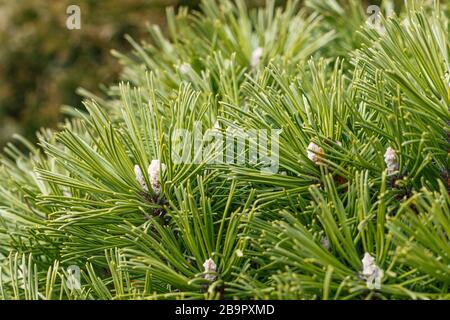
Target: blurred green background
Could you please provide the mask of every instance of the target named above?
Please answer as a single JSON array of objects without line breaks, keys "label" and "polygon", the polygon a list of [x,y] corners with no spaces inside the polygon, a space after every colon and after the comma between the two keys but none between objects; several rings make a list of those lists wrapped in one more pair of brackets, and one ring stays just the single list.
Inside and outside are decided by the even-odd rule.
[{"label": "blurred green background", "polygon": [[[76,88],[82,87],[99,94],[102,85],[110,84],[116,80],[120,71],[120,66],[110,52],[111,48],[125,53],[131,48],[124,38],[124,34],[129,34],[135,39],[139,40],[146,36],[147,23],[160,25],[165,30],[165,6],[188,6],[194,9],[198,7],[199,0],[107,0],[103,1],[93,0],[0,0],[0,148],[10,139],[13,133],[19,133],[32,140],[40,127],[54,127],[58,122],[60,116],[59,111],[61,105],[81,106],[81,97],[76,94]],[[66,29],[67,7],[73,3],[81,8],[81,30]],[[263,0],[247,0],[251,6],[264,4]]]}]

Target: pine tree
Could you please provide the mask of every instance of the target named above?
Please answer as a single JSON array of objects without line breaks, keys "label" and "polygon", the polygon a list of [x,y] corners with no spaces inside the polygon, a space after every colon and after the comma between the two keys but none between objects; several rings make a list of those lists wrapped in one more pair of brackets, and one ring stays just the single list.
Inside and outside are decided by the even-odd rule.
[{"label": "pine tree", "polygon": [[[68,118],[58,131],[44,130],[38,133],[39,145],[32,145],[18,136],[18,142],[29,151],[25,155],[17,145],[8,145],[0,163],[0,298],[7,299],[375,299],[450,299],[450,206],[448,168],[450,140],[450,120],[449,5],[435,1],[407,1],[394,13],[387,9],[376,27],[366,22],[366,8],[358,1],[289,1],[283,9],[268,1],[264,9],[249,10],[243,2],[204,0],[200,12],[168,10],[169,39],[156,27],[151,28],[152,43],[129,40],[135,49],[131,55],[114,53],[124,65],[123,82],[109,89],[107,98],[85,92],[85,110],[64,108]],[[272,174],[262,171],[262,160],[234,163],[210,161],[222,154],[213,152],[195,162],[197,154],[183,137],[174,138],[179,130],[224,133],[231,128],[237,138],[248,139],[246,132],[263,129],[279,133],[279,169]],[[190,151],[193,161],[181,162],[174,158],[175,148]],[[81,281],[74,286],[72,271],[79,267]],[[255,140],[251,136],[243,151],[249,151]],[[217,143],[212,150],[221,151],[223,144]]]}]

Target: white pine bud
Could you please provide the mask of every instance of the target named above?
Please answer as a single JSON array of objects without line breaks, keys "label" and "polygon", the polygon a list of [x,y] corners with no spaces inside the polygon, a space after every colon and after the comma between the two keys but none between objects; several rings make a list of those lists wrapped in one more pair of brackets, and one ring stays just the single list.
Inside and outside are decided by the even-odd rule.
[{"label": "white pine bud", "polygon": [[148,173],[150,181],[150,184],[153,191],[156,195],[159,195],[161,190],[160,176],[164,173],[166,167],[164,163],[160,163],[160,161],[156,159],[155,159],[151,161],[151,163],[148,168]]},{"label": "white pine bud", "polygon": [[191,65],[188,63],[184,63],[180,65],[179,70],[181,74],[187,74],[191,69]]},{"label": "white pine bud", "polygon": [[321,164],[322,163],[321,160],[324,154],[324,152],[322,148],[315,144],[315,143],[312,142],[308,145],[307,150],[307,157],[313,162],[317,165]]},{"label": "white pine bud", "polygon": [[260,63],[261,58],[263,54],[263,48],[259,47],[257,47],[252,53],[251,60],[251,64],[252,68],[256,68]]},{"label": "white pine bud", "polygon": [[375,258],[370,255],[370,254],[366,252],[362,260],[363,266],[362,275],[366,282],[367,287],[372,290],[373,289],[380,289],[381,287],[381,281],[383,276],[383,272],[375,263]]},{"label": "white pine bud", "polygon": [[204,278],[210,281],[212,281],[216,280],[216,275],[215,275],[211,273],[215,273],[217,271],[217,267],[214,261],[210,258],[206,260],[203,265],[204,269],[204,274],[205,272]]},{"label": "white pine bud", "polygon": [[324,236],[323,236],[320,241],[323,247],[328,251],[330,251],[330,243],[328,237]]},{"label": "white pine bud", "polygon": [[225,70],[228,70],[230,68],[232,63],[231,60],[227,59],[223,61],[223,63]]},{"label": "white pine bud", "polygon": [[388,147],[384,155],[384,159],[386,164],[387,172],[389,174],[391,174],[397,171],[399,166],[398,163],[396,152],[395,150],[390,147]]},{"label": "white pine bud", "polygon": [[145,181],[142,171],[139,165],[136,164],[134,167],[135,177],[136,175],[136,180],[138,181],[144,191],[148,192],[148,188]]}]

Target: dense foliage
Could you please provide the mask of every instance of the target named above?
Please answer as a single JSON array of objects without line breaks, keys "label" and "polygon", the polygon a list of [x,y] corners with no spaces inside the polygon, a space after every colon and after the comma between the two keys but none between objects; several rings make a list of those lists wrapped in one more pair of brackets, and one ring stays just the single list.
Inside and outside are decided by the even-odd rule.
[{"label": "dense foliage", "polygon": [[[385,18],[368,24],[366,8],[360,1],[308,0],[301,8],[294,0],[281,9],[269,1],[264,9],[250,10],[242,2],[204,0],[200,13],[168,10],[169,38],[164,38],[157,27],[150,29],[154,45],[131,41],[135,51],[131,57],[115,53],[124,66],[123,83],[110,88],[106,99],[87,94],[86,112],[65,109],[72,117],[59,132],[48,130],[39,132],[39,147],[20,140],[30,151],[25,155],[10,144],[0,166],[0,297],[8,299],[231,299],[450,299],[450,206],[448,168],[450,140],[449,6],[435,1],[408,1],[394,13],[386,0],[382,8]],[[237,136],[243,131],[264,129],[279,132],[279,171],[273,175],[261,171],[261,163],[222,164],[204,160],[180,163],[174,159],[173,148],[189,145],[172,137],[180,129],[195,131],[199,120],[203,133],[211,128],[219,133],[233,127]],[[81,287],[71,285],[73,277],[68,270],[74,266],[81,268]]]}]

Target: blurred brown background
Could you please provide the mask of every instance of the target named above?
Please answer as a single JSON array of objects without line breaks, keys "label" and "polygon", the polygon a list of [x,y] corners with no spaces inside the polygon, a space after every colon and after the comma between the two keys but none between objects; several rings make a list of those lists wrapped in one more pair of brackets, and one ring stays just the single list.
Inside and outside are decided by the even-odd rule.
[{"label": "blurred brown background", "polygon": [[[59,111],[61,105],[81,106],[81,97],[74,93],[79,86],[95,93],[99,92],[102,85],[110,84],[116,80],[120,71],[120,66],[110,52],[111,48],[125,53],[131,48],[124,38],[125,33],[138,40],[146,37],[147,23],[160,25],[164,31],[166,6],[188,6],[193,9],[198,8],[199,0],[70,0],[0,0],[0,148],[10,139],[12,134],[17,132],[33,140],[36,132],[40,127],[55,127],[60,116]],[[67,7],[73,3],[81,8],[81,30],[66,29]],[[247,0],[250,6],[264,4],[263,0]]]},{"label": "blurred brown background", "polygon": [[[0,0],[0,151],[13,133],[19,133],[31,140],[35,140],[35,132],[42,127],[55,127],[60,119],[60,106],[65,105],[81,107],[81,97],[76,94],[76,88],[82,87],[96,94],[100,93],[102,87],[117,81],[121,68],[110,52],[112,48],[125,54],[131,49],[124,37],[126,33],[136,40],[149,39],[146,33],[148,24],[158,24],[165,31],[165,7],[170,6],[186,6],[194,10],[199,8],[199,0]],[[81,10],[81,30],[68,30],[66,26],[67,15],[66,10],[69,5],[78,5]],[[243,0],[251,7],[265,5],[266,0]],[[276,5],[283,5],[287,0],[276,0]],[[379,4],[381,0],[371,0],[370,4]],[[339,0],[340,3],[352,0]]]}]

